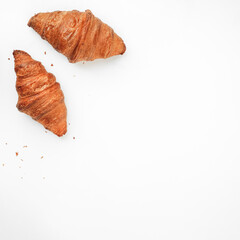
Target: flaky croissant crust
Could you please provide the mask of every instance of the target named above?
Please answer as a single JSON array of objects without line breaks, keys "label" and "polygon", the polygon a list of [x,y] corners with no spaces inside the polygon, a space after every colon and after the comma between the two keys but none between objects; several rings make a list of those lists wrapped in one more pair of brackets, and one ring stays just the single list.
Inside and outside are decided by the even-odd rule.
[{"label": "flaky croissant crust", "polygon": [[66,107],[64,101],[64,96],[59,83],[56,82],[56,77],[52,74],[47,72],[43,65],[39,62],[32,59],[30,55],[23,51],[15,50],[13,53],[15,60],[15,70],[17,77],[16,85],[16,89],[18,94],[18,101],[17,106],[18,110],[27,114],[31,116],[35,120],[42,124],[45,128],[51,131],[56,135],[61,136],[65,134],[67,130],[67,126],[66,119],[67,112]]},{"label": "flaky croissant crust", "polygon": [[65,55],[72,63],[80,61],[91,61],[100,58],[106,58],[125,53],[126,47],[123,41],[113,30],[113,29],[92,14],[91,10],[87,10],[84,12],[80,12],[76,10],[71,11],[59,11],[43,13],[38,13],[29,20],[28,25],[34,29],[42,38],[46,40],[59,52]]}]

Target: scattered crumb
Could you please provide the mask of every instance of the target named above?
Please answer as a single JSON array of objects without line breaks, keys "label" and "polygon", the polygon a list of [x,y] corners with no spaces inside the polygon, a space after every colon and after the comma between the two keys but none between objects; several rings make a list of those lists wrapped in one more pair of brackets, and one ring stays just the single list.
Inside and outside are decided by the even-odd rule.
[{"label": "scattered crumb", "polygon": [[82,64],[85,64],[85,62],[82,62]]},{"label": "scattered crumb", "polygon": [[70,126],[70,123],[69,124]]},{"label": "scattered crumb", "polygon": [[6,146],[8,143],[5,143]]},{"label": "scattered crumb", "polygon": [[75,137],[72,138],[75,139]]},{"label": "scattered crumb", "polygon": [[2,166],[4,167],[5,165],[3,162]]},{"label": "scattered crumb", "polygon": [[23,148],[27,148],[29,146],[26,145],[24,146],[23,147]]},{"label": "scattered crumb", "polygon": [[7,59],[10,60],[10,58]]},{"label": "scattered crumb", "polygon": [[44,53],[46,56],[46,51]]},{"label": "scattered crumb", "polygon": [[20,153],[16,152],[16,156],[20,155],[18,154]]},{"label": "scattered crumb", "polygon": [[73,77],[76,77],[76,75],[73,75]]},{"label": "scattered crumb", "polygon": [[47,131],[44,132],[47,133]]},{"label": "scattered crumb", "polygon": [[51,66],[54,66],[52,63]]},{"label": "scattered crumb", "polygon": [[21,168],[21,166],[18,167]]},{"label": "scattered crumb", "polygon": [[45,179],[45,177],[42,178]]},{"label": "scattered crumb", "polygon": [[23,177],[20,178],[23,179]]},{"label": "scattered crumb", "polygon": [[41,156],[41,159],[43,159],[43,156]]},{"label": "scattered crumb", "polygon": [[22,161],[23,163],[23,159],[19,159]]}]

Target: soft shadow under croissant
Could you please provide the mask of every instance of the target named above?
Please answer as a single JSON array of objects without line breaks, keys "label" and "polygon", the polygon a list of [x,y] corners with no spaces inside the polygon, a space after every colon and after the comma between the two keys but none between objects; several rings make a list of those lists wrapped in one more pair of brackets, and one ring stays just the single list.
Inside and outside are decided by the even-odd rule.
[{"label": "soft shadow under croissant", "polygon": [[59,83],[56,82],[56,77],[52,74],[47,72],[41,62],[36,61],[32,59],[30,55],[23,51],[16,50],[12,53],[15,59],[15,71],[17,76],[16,87],[18,94],[18,101],[17,106],[18,110],[27,114],[31,116],[35,120],[42,124],[45,128],[51,131],[55,134],[59,136],[64,135],[67,131],[67,121],[66,123],[67,112],[64,100],[64,96]]},{"label": "soft shadow under croissant", "polygon": [[123,41],[113,30],[113,29],[92,14],[91,10],[87,10],[84,12],[80,12],[76,10],[71,11],[59,11],[42,13],[38,13],[29,20],[28,26],[33,28],[42,38],[46,40],[59,52],[65,55],[71,63],[82,61],[90,61],[101,58],[108,58],[112,56],[122,54],[126,51],[126,47]]}]

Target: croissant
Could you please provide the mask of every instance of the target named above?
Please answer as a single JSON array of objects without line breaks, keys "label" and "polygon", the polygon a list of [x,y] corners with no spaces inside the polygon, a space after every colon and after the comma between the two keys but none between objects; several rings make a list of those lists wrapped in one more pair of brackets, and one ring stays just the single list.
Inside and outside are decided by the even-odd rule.
[{"label": "croissant", "polygon": [[56,77],[52,74],[47,72],[41,62],[36,61],[32,59],[30,55],[23,51],[16,50],[12,53],[15,59],[15,70],[17,77],[16,84],[16,88],[18,95],[18,101],[17,106],[18,110],[30,116],[35,120],[42,124],[45,128],[49,130],[58,136],[64,135],[67,131],[67,124],[66,120],[67,112],[64,100],[64,96],[59,83],[56,82]]},{"label": "croissant", "polygon": [[59,11],[42,13],[38,13],[29,20],[28,26],[33,28],[42,38],[46,40],[59,52],[65,55],[71,63],[82,61],[92,61],[101,58],[108,58],[115,55],[119,55],[125,53],[126,47],[123,41],[113,30],[113,29],[92,14],[91,10],[87,10],[84,12],[80,12],[76,10],[71,11]]}]

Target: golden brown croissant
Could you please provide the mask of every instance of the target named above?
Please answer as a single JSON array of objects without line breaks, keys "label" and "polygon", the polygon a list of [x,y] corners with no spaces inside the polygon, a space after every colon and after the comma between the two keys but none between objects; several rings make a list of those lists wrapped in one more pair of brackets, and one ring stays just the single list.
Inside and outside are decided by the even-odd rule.
[{"label": "golden brown croissant", "polygon": [[17,76],[16,87],[19,97],[17,105],[18,110],[27,114],[31,116],[35,120],[42,124],[45,128],[51,131],[56,135],[61,136],[65,134],[67,130],[67,126],[66,119],[67,112],[66,107],[64,101],[64,96],[59,83],[56,82],[56,77],[52,74],[47,72],[41,62],[36,61],[32,59],[30,55],[23,51],[15,50],[13,53],[15,60],[15,71]]},{"label": "golden brown croissant", "polygon": [[38,13],[29,20],[28,26],[33,28],[42,38],[46,40],[59,52],[65,55],[71,63],[82,61],[91,61],[100,58],[108,58],[115,55],[124,54],[126,47],[123,41],[113,30],[113,29],[92,14],[91,10],[87,10],[84,12],[80,12],[76,10],[72,11],[59,11],[43,13]]}]

